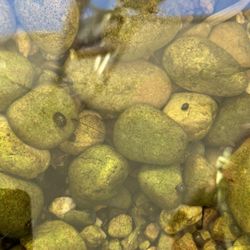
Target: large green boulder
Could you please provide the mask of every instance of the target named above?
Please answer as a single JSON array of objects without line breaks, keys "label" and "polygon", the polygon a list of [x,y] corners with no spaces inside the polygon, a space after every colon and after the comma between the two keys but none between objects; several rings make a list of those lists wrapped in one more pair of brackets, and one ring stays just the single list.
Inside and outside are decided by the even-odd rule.
[{"label": "large green boulder", "polygon": [[149,164],[167,165],[176,162],[181,161],[185,152],[187,144],[187,136],[180,126],[161,111],[147,105],[135,105],[122,113],[115,124],[113,138],[115,146],[119,152],[127,158],[131,160]]}]

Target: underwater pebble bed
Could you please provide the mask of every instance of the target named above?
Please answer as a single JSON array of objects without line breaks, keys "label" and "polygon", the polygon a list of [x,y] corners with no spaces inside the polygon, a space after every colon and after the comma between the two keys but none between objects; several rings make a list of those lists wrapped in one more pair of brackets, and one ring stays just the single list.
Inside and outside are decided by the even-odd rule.
[{"label": "underwater pebble bed", "polygon": [[0,0],[0,249],[20,250],[24,249],[33,250],[182,250],[250,250],[250,42],[250,1],[192,0],[184,1],[162,0],[128,0],[112,1],[42,0]]}]

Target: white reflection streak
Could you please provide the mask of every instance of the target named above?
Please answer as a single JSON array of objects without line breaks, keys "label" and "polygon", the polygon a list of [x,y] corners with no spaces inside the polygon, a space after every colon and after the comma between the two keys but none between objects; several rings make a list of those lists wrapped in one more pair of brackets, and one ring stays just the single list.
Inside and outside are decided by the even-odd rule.
[{"label": "white reflection streak", "polygon": [[102,57],[101,59],[101,56],[97,56],[94,64],[94,71],[97,71],[100,65]]},{"label": "white reflection streak", "polygon": [[111,57],[111,55],[109,52],[104,58],[99,67],[97,71],[98,74],[101,75],[105,69]]}]

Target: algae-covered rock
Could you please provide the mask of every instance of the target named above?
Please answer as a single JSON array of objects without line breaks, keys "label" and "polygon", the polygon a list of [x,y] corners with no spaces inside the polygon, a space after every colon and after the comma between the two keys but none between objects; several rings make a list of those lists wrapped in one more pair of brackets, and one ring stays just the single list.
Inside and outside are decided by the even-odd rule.
[{"label": "algae-covered rock", "polygon": [[180,161],[184,154],[187,143],[187,136],[180,126],[174,121],[168,117],[162,112],[148,105],[135,105],[122,113],[115,124],[113,138],[114,144],[118,151],[130,160],[151,164],[167,165]]},{"label": "algae-covered rock", "polygon": [[72,162],[69,169],[69,179],[70,191],[72,195],[75,200],[79,205],[84,205],[85,200],[92,202],[99,202],[107,200],[115,196],[118,192],[126,178],[128,173],[128,166],[127,162],[121,155],[117,153],[110,147],[106,145],[98,145],[92,147],[88,149]]},{"label": "algae-covered rock", "polygon": [[135,1],[131,0],[122,0],[121,3],[126,7],[143,10],[151,10],[155,9],[158,4],[161,0],[139,0]]},{"label": "algae-covered rock", "polygon": [[103,202],[103,206],[104,205],[114,208],[126,210],[129,209],[132,203],[132,199],[131,194],[128,190],[127,188],[123,187],[120,188],[115,196],[108,200]]},{"label": "algae-covered rock", "polygon": [[5,117],[0,115],[0,170],[5,172],[29,179],[35,178],[37,176],[48,168],[50,161],[50,155],[49,151],[43,150],[39,150],[31,147],[24,143],[14,134],[9,125]]},{"label": "algae-covered rock", "polygon": [[28,182],[0,173],[0,234],[7,235],[10,237],[21,237],[29,233],[33,222],[37,219],[40,214],[43,207],[43,194],[39,187],[32,183]]},{"label": "algae-covered rock", "polygon": [[214,146],[225,146],[234,145],[240,138],[246,134],[248,128],[244,126],[250,122],[250,95],[244,95],[242,96],[230,98],[224,101],[221,106],[218,114],[213,125],[208,134],[206,138],[207,143]]},{"label": "algae-covered rock", "polygon": [[76,106],[73,99],[64,89],[53,84],[45,84],[32,90],[24,96],[12,103],[7,112],[7,117],[11,127],[18,137],[26,143],[34,147],[42,149],[47,149],[54,148],[68,138],[73,132],[76,126],[76,122],[78,117]]},{"label": "algae-covered rock", "polygon": [[108,241],[107,241],[103,244],[101,249],[104,250],[122,250],[122,247],[120,241],[117,239],[112,239]]},{"label": "algae-covered rock", "polygon": [[202,216],[202,207],[196,206],[190,206],[180,205],[179,207],[173,210],[162,210],[160,215],[159,222],[161,227],[166,233],[171,235],[179,232],[183,230],[188,227],[197,223],[201,220]]},{"label": "algae-covered rock", "polygon": [[1,50],[0,53],[0,112],[4,111],[14,100],[23,95],[31,89],[35,73],[32,64],[28,60],[17,53],[8,51]]},{"label": "algae-covered rock", "polygon": [[130,11],[132,9],[123,9],[123,11],[115,16],[111,19],[111,25],[109,25],[105,31],[104,40],[107,44],[117,49],[119,59],[128,61],[146,57],[151,55],[156,50],[162,47],[171,41],[182,27],[181,17],[176,12],[174,15],[173,11],[178,12],[179,11],[169,7],[169,9],[164,9],[164,15],[157,9],[155,13]]},{"label": "algae-covered rock", "polygon": [[95,248],[100,247],[105,240],[107,236],[106,235],[104,231],[99,227],[95,225],[92,225],[85,227],[80,234],[82,238],[83,238],[86,243],[86,245],[88,246],[88,250],[90,248]]},{"label": "algae-covered rock", "polygon": [[172,236],[170,236],[164,233],[161,233],[161,234],[158,241],[157,248],[159,250],[169,250],[173,249],[174,241],[175,243],[175,238]]},{"label": "algae-covered rock", "polygon": [[126,237],[132,232],[133,228],[132,220],[131,216],[130,216],[126,214],[121,214],[111,219],[108,226],[108,235],[114,238],[124,238]]},{"label": "algae-covered rock", "polygon": [[5,0],[1,0],[0,3],[0,24],[1,22],[0,31],[0,43],[4,42],[14,34],[16,29],[16,22],[14,14],[9,3],[9,1]]},{"label": "algae-covered rock", "polygon": [[159,235],[161,230],[160,229],[160,228],[157,223],[149,223],[146,227],[144,231],[144,236],[151,242],[157,241],[155,240],[157,239]]},{"label": "algae-covered rock", "polygon": [[108,113],[114,113],[123,111],[127,108],[135,104],[144,103],[160,108],[165,104],[169,97],[171,92],[171,83],[168,77],[164,71],[158,67],[150,63],[143,60],[140,60],[128,63],[117,62],[114,66],[107,69],[101,74],[94,68],[98,57],[83,55],[78,55],[72,51],[64,67],[67,78],[73,82],[73,88],[83,101],[87,103],[91,108]]},{"label": "algae-covered rock", "polygon": [[75,0],[59,0],[51,1],[47,0],[43,1],[19,0],[15,0],[14,2],[16,14],[19,21],[25,30],[42,50],[49,54],[55,55],[59,55],[65,52],[72,44],[74,40],[78,30],[79,22],[79,10],[77,4]]},{"label": "algae-covered rock", "polygon": [[246,72],[241,67],[235,59],[228,53],[226,51],[207,39],[199,37],[192,36],[188,37],[183,37],[178,39],[165,49],[163,60],[163,64],[168,74],[176,84],[188,90],[205,94],[219,96],[235,96],[241,94],[246,89],[248,81]]},{"label": "algae-covered rock", "polygon": [[181,237],[176,240],[173,246],[173,249],[178,250],[186,249],[193,250],[198,250],[198,247],[196,245],[192,235],[190,232],[185,233],[182,237]]},{"label": "algae-covered rock", "polygon": [[34,233],[34,239],[30,241],[25,244],[25,248],[28,250],[45,250],[43,249],[51,250],[60,249],[64,250],[68,249],[81,250],[88,250],[84,242],[76,230],[71,226],[59,220],[55,220],[53,221],[47,221],[37,227]]},{"label": "algae-covered rock", "polygon": [[216,115],[217,109],[217,105],[215,101],[209,96],[195,93],[181,92],[183,93],[177,93],[172,95],[171,98],[165,107],[163,111],[171,118],[177,122],[183,129],[187,134],[190,140],[200,140],[206,135],[210,128],[213,122]]},{"label": "algae-covered rock", "polygon": [[104,141],[105,135],[105,126],[102,118],[98,113],[93,111],[85,110],[86,111],[82,111],[79,115],[79,120],[78,125],[72,136],[67,140],[63,142],[60,146],[60,149],[65,152],[73,155],[77,155],[79,154],[91,146],[102,143]]},{"label": "algae-covered rock", "polygon": [[240,147],[236,152],[234,152],[230,159],[230,161],[225,167],[224,173],[225,189],[225,193],[226,201],[239,227],[246,233],[250,233],[250,222],[249,218],[250,214],[250,202],[249,198],[250,194],[250,139],[247,139]]},{"label": "algae-covered rock", "polygon": [[250,239],[248,235],[243,235],[239,237],[234,243],[232,249],[229,250],[248,250],[250,247]]},{"label": "algae-covered rock", "polygon": [[249,68],[250,66],[250,44],[249,39],[245,30],[243,26],[238,23],[230,21],[227,22],[223,23],[222,23],[216,26],[212,31],[209,36],[209,40],[210,40],[225,50],[234,57],[235,60],[243,67]]},{"label": "algae-covered rock", "polygon": [[217,250],[217,246],[215,241],[213,240],[210,240],[206,241],[206,242],[203,247],[203,250]]},{"label": "algae-covered rock", "polygon": [[183,172],[183,179],[185,187],[184,195],[184,203],[195,206],[210,206],[215,203],[216,183],[216,168],[208,163],[208,161],[202,155],[196,154],[191,156],[186,160]]},{"label": "algae-covered rock", "polygon": [[238,232],[240,231],[233,230],[235,226],[234,227],[234,222],[231,216],[227,213],[223,213],[220,217],[218,217],[210,227],[211,227],[210,230],[213,240],[219,241],[222,242],[232,242],[236,240],[240,233]]},{"label": "algae-covered rock", "polygon": [[181,194],[182,180],[181,171],[179,166],[173,165],[174,166],[162,167],[151,166],[149,167],[143,167],[138,175],[138,181],[143,192],[158,206],[165,209],[172,209],[176,207],[180,204],[181,200],[182,192]]},{"label": "algae-covered rock", "polygon": [[74,210],[71,210],[65,214],[64,215],[62,219],[67,223],[77,228],[82,228],[85,226],[90,225],[95,223],[96,219],[96,217],[93,211],[83,210],[78,210],[72,209]]}]

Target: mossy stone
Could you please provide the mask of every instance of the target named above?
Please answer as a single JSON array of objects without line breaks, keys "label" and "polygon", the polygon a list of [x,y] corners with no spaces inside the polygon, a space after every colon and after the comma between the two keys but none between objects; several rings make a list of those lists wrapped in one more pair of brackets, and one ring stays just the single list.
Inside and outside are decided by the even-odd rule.
[{"label": "mossy stone", "polygon": [[162,210],[160,214],[159,221],[161,227],[164,231],[166,233],[172,235],[174,235],[184,230],[190,226],[194,225],[199,222],[202,218],[202,207],[195,206],[191,206],[181,205],[179,207],[173,210]]},{"label": "mossy stone", "polygon": [[245,136],[248,130],[247,126],[250,122],[250,95],[244,95],[240,96],[226,99],[222,104],[219,111],[214,123],[207,136],[206,137],[206,142],[213,146],[224,146],[235,145],[238,141],[240,139]]},{"label": "mossy stone", "polygon": [[65,214],[64,214],[62,219],[67,223],[77,228],[81,228],[88,225],[94,224],[96,220],[96,217],[94,212],[86,210],[78,210],[72,209],[74,210],[71,210]]},{"label": "mossy stone", "polygon": [[119,191],[128,174],[128,166],[127,162],[121,155],[117,153],[110,147],[106,145],[97,145],[92,147],[88,149],[72,162],[69,169],[69,181],[70,191],[74,199],[80,206],[82,205],[84,206],[86,201],[93,202],[102,202],[110,199],[116,195]]},{"label": "mossy stone", "polygon": [[0,170],[5,172],[19,176],[24,178],[31,179],[37,177],[41,173],[45,171],[48,167],[50,162],[50,152],[45,150],[39,150],[31,147],[24,143],[14,134],[9,125],[8,122],[4,116],[0,116]]},{"label": "mossy stone", "polygon": [[161,0],[139,0],[135,1],[131,0],[121,0],[122,4],[126,7],[137,9],[144,10],[153,10],[155,9],[157,5]]},{"label": "mossy stone", "polygon": [[29,233],[33,222],[36,221],[42,210],[44,201],[43,194],[39,187],[32,183],[28,182],[0,173],[0,229],[0,233],[4,235],[8,235],[10,237],[21,237]]},{"label": "mossy stone", "polygon": [[163,58],[163,65],[171,79],[178,85],[188,90],[209,95],[220,96],[235,96],[240,94],[245,91],[248,83],[247,74],[233,57],[223,49],[207,39],[193,36],[183,37],[176,40],[169,46],[165,50]]},{"label": "mossy stone", "polygon": [[110,240],[105,242],[102,246],[102,250],[122,250],[122,247],[120,241],[117,239],[112,239]]},{"label": "mossy stone", "polygon": [[83,238],[86,243],[88,247],[88,249],[95,248],[97,248],[101,246],[104,242],[107,236],[106,235],[104,231],[99,227],[95,225],[92,225],[85,227],[81,232],[80,234],[82,238]]},{"label": "mossy stone", "polygon": [[14,100],[23,95],[31,89],[35,73],[34,69],[31,63],[27,59],[15,52],[1,50],[0,53],[0,111],[3,112]]},{"label": "mossy stone", "polygon": [[132,204],[132,199],[131,194],[126,187],[122,187],[114,197],[113,197],[109,200],[103,202],[103,205],[109,206],[110,207],[119,209],[126,210],[130,208]]},{"label": "mossy stone", "polygon": [[73,99],[67,92],[67,91],[60,87],[53,84],[45,84],[34,89],[13,103],[12,104],[7,111],[7,117],[11,127],[20,139],[29,145],[41,149],[48,149],[56,147],[70,136],[76,128],[76,122],[78,118],[77,109]]},{"label": "mossy stone", "polygon": [[151,56],[155,50],[160,49],[174,39],[174,38],[183,25],[180,16],[177,14],[173,14],[171,8],[172,4],[168,4],[169,9],[165,9],[164,15],[158,14],[157,9],[154,14],[146,11],[139,12],[133,11],[131,15],[131,9],[125,9],[125,8],[111,19],[111,25],[108,26],[104,33],[104,41],[110,46],[114,48],[118,51],[118,59],[125,61],[130,61]]},{"label": "mossy stone", "polygon": [[238,23],[230,21],[219,24],[212,31],[209,36],[209,40],[210,40],[225,50],[234,57],[235,60],[243,67],[249,68],[250,66],[250,45],[248,36],[246,31],[242,25]]},{"label": "mossy stone", "polygon": [[250,202],[249,198],[250,194],[250,139],[247,139],[233,154],[230,159],[230,162],[225,166],[225,170],[223,171],[224,179],[225,198],[228,206],[239,227],[246,233],[250,233],[250,222],[249,218],[250,210]]},{"label": "mossy stone", "polygon": [[115,124],[113,136],[114,145],[121,154],[131,160],[149,164],[154,164],[167,165],[181,160],[186,149],[187,143],[187,135],[178,124],[159,110],[147,105],[135,105],[121,114]]},{"label": "mossy stone", "polygon": [[210,226],[210,230],[212,237],[212,239],[217,241],[224,242],[234,242],[240,235],[240,234],[239,230],[233,230],[235,226],[234,223],[233,219],[229,213],[224,212],[221,216],[216,219]]},{"label": "mossy stone", "polygon": [[94,145],[99,144],[104,142],[105,136],[106,131],[104,122],[102,117],[96,112],[88,110],[83,110],[79,115],[79,120],[78,125],[72,136],[60,145],[60,149],[64,152],[69,153],[67,154],[77,155],[79,154],[88,148]]},{"label": "mossy stone", "polygon": [[212,206],[215,204],[216,184],[216,168],[210,164],[208,162],[204,156],[197,154],[188,157],[185,163],[183,173],[183,179],[185,188],[183,194],[184,199],[184,203],[195,206]]},{"label": "mossy stone", "polygon": [[175,208],[180,204],[182,197],[182,187],[183,187],[180,167],[176,165],[172,165],[174,166],[162,167],[151,166],[149,167],[143,167],[140,171],[138,175],[138,181],[140,185],[141,189],[147,196],[152,201],[158,206],[164,209],[171,209]]},{"label": "mossy stone", "polygon": [[47,221],[42,224],[35,229],[34,234],[34,238],[30,241],[26,242],[25,247],[28,250],[34,250],[32,249],[41,250],[45,249],[50,250],[58,249],[65,250],[69,249],[80,250],[87,250],[85,243],[80,236],[76,230],[71,226],[59,220],[52,221]]},{"label": "mossy stone", "polygon": [[248,235],[244,235],[240,236],[235,242],[234,241],[233,248],[229,250],[248,250],[250,247],[250,239]]},{"label": "mossy stone", "polygon": [[149,104],[157,108],[162,108],[167,101],[171,93],[171,81],[163,70],[156,66],[146,61],[142,60],[127,63],[117,62],[114,66],[106,67],[105,71],[100,74],[96,65],[96,56],[91,56],[76,54],[73,50],[71,53],[65,64],[64,68],[68,79],[73,82],[73,88],[80,97],[91,108],[106,113],[110,114],[118,113],[135,104],[142,103]]},{"label": "mossy stone", "polygon": [[133,228],[132,219],[129,215],[125,214],[121,214],[111,219],[108,226],[108,235],[114,238],[124,238],[126,237],[132,232]]},{"label": "mossy stone", "polygon": [[19,21],[22,25],[25,30],[42,50],[49,54],[55,55],[59,55],[65,52],[72,44],[76,36],[78,30],[79,24],[79,11],[78,6],[75,0],[59,0],[51,1],[47,0],[41,1],[37,1],[15,0],[14,3],[16,14]]},{"label": "mossy stone", "polygon": [[172,95],[169,101],[165,107],[163,111],[165,113],[179,124],[187,134],[190,141],[200,140],[205,137],[212,125],[216,115],[218,107],[215,101],[211,97],[202,94],[185,92],[177,93]]}]

